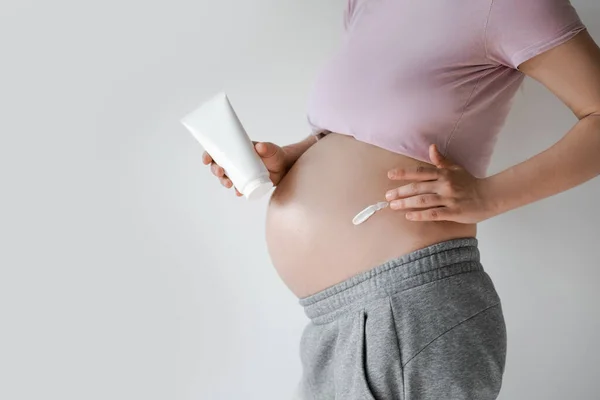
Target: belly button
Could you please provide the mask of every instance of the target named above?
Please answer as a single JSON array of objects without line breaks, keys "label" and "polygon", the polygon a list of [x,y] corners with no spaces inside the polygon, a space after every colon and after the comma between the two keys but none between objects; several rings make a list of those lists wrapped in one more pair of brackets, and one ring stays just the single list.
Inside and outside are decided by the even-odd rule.
[{"label": "belly button", "polygon": [[354,217],[352,221],[354,225],[358,225],[364,222],[368,219],[378,211],[383,209],[389,206],[389,202],[379,202],[369,206],[360,212]]}]

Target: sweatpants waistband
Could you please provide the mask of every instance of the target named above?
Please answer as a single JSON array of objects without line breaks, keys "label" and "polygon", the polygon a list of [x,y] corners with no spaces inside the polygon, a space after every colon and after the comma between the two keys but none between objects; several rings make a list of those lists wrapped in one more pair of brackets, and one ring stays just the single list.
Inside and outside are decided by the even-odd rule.
[{"label": "sweatpants waistband", "polygon": [[367,271],[360,273],[311,295],[298,300],[308,318],[315,324],[321,324],[333,321],[341,315],[349,311],[359,308],[371,300],[392,295],[405,290],[458,274],[476,271],[483,271],[483,267],[480,262],[480,255],[478,247],[478,240],[474,237],[463,237],[440,242],[414,251],[390,260]]}]

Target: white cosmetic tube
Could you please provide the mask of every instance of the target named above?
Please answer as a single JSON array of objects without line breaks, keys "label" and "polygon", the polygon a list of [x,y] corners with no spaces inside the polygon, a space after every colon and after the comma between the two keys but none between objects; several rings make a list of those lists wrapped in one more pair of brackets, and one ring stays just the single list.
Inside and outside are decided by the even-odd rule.
[{"label": "white cosmetic tube", "polygon": [[269,192],[273,185],[269,177],[269,172],[255,150],[254,145],[239,120],[226,94],[221,92],[181,119],[182,124],[187,128],[217,164],[221,166],[236,188],[249,200],[259,198]]}]

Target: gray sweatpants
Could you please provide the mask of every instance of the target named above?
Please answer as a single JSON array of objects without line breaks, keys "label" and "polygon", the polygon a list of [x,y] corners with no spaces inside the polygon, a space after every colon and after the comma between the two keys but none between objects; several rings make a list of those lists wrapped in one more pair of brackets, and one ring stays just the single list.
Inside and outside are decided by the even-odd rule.
[{"label": "gray sweatpants", "polygon": [[310,321],[303,331],[299,349],[303,373],[293,399],[310,400],[490,400],[498,398],[505,366],[507,337],[500,299],[489,276],[482,268],[476,237],[467,237],[441,242],[415,251],[347,279],[299,301]]}]

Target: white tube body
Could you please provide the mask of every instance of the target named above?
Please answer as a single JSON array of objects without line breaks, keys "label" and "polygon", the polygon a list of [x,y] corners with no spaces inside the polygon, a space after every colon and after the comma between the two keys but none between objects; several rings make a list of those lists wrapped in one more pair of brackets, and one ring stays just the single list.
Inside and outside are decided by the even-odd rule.
[{"label": "white tube body", "polygon": [[268,192],[273,186],[269,178],[269,172],[255,150],[252,142],[247,134],[229,101],[226,94],[221,92],[181,119],[182,124],[186,127],[210,155],[216,163],[221,166],[236,188],[248,199],[259,198]]}]

